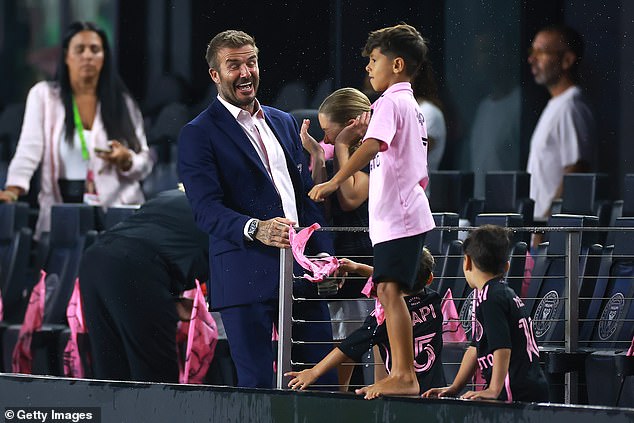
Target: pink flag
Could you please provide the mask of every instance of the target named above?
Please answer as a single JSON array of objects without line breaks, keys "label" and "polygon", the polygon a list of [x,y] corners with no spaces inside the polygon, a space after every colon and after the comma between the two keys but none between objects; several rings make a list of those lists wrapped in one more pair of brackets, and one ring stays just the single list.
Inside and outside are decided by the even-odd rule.
[{"label": "pink flag", "polygon": [[315,230],[320,228],[319,223],[315,223],[296,234],[294,227],[290,226],[289,233],[289,239],[293,255],[295,259],[303,268],[312,272],[312,275],[306,274],[303,275],[304,278],[313,282],[321,282],[325,278],[333,274],[338,269],[339,265],[337,258],[331,256],[320,258],[307,258],[304,254],[305,247],[310,237]]},{"label": "pink flag", "polygon": [[186,383],[201,384],[205,376],[214,357],[214,353],[218,338],[218,333],[216,323],[208,309],[198,280],[196,280],[196,289],[194,297],[191,318],[189,325],[186,350],[184,370],[179,378],[181,383]]},{"label": "pink flag", "polygon": [[71,334],[64,351],[64,375],[68,377],[83,378],[85,374],[80,354],[77,340],[78,334],[86,334],[87,332],[85,321],[83,314],[83,306],[80,293],[79,279],[76,279],[71,297],[67,309],[66,314]]},{"label": "pink flag", "polygon": [[467,338],[460,321],[452,295],[451,289],[448,288],[442,300],[441,309],[443,316],[443,342],[447,343],[458,342],[466,342]]},{"label": "pink flag", "polygon": [[534,259],[530,253],[531,252],[527,250],[526,255],[524,274],[524,277],[522,281],[521,292],[521,297],[526,299],[535,263]]},{"label": "pink flag", "polygon": [[31,343],[33,333],[41,328],[42,324],[45,302],[45,283],[46,273],[41,269],[41,276],[39,281],[32,290],[24,319],[19,332],[18,340],[13,351],[12,358],[12,372],[19,373],[31,374],[32,370],[32,362]]},{"label": "pink flag", "polygon": [[378,298],[376,292],[376,287],[373,281],[371,276],[364,286],[361,292],[363,294],[367,297],[375,299],[375,307],[372,313],[375,317],[379,326],[384,322],[385,318],[384,311],[383,307]]}]

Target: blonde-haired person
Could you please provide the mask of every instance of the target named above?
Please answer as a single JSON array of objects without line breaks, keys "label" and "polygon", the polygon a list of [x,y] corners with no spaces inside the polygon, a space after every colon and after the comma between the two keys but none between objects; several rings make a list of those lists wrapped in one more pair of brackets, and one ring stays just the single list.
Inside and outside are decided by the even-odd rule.
[{"label": "blonde-haired person", "polygon": [[[326,180],[325,164],[327,160],[332,159],[335,153],[335,140],[343,128],[351,124],[361,114],[370,110],[371,103],[367,96],[357,89],[347,87],[336,90],[324,99],[318,110],[319,124],[324,132],[324,140],[318,142],[308,134],[308,129],[311,123],[309,119],[304,119],[301,126],[300,134],[303,146],[310,154],[311,158],[312,176],[315,183],[320,183]],[[346,148],[341,150],[342,158],[349,156],[356,146],[350,151]]]},{"label": "blonde-haired person", "polygon": [[[318,110],[319,123],[324,132],[324,139],[320,144],[308,134],[309,120],[305,119],[302,123],[300,134],[304,147],[311,153],[312,175],[315,183],[324,182],[343,166],[358,147],[367,127],[367,123],[359,124],[357,117],[370,110],[370,102],[366,95],[354,88],[340,88],[324,99]],[[368,227],[369,223],[368,217],[369,167],[365,167],[347,179],[327,204],[326,213],[332,226],[341,227]],[[359,300],[364,281],[357,278],[350,278],[340,288],[335,301],[328,302],[333,324],[333,339],[345,339],[357,328],[371,310],[372,304],[366,300]],[[357,260],[366,264],[372,264],[372,246],[367,232],[342,232],[335,232],[335,255],[342,257],[353,257]],[[358,142],[350,146],[337,140],[340,133],[347,127],[355,131]],[[353,366],[340,366],[339,371],[339,383],[343,386],[349,385],[353,370]],[[334,150],[334,154],[326,154],[329,147]]]}]

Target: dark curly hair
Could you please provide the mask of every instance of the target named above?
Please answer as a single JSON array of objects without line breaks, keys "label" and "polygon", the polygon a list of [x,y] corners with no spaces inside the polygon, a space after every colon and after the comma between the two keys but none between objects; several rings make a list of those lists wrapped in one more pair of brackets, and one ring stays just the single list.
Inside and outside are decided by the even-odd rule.
[{"label": "dark curly hair", "polygon": [[471,232],[465,240],[463,244],[463,250],[464,254],[470,256],[477,268],[484,272],[496,275],[504,273],[509,254],[510,242],[509,229],[494,225],[487,224],[479,227]]},{"label": "dark curly hair", "polygon": [[426,40],[421,35],[413,26],[403,23],[397,25],[376,30],[371,32],[362,51],[362,55],[365,57],[369,56],[376,47],[385,55],[391,58],[401,57],[405,63],[405,68],[407,75],[414,76],[418,71],[427,58],[428,49]]}]

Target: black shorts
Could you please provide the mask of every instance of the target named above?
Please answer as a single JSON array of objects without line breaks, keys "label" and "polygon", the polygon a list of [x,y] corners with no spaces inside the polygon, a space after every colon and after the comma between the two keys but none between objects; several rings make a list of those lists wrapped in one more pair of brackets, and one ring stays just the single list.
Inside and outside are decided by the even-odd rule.
[{"label": "black shorts", "polygon": [[375,283],[390,281],[397,282],[402,289],[408,290],[413,288],[418,270],[426,233],[416,235],[392,240],[374,245],[374,268],[372,278]]}]

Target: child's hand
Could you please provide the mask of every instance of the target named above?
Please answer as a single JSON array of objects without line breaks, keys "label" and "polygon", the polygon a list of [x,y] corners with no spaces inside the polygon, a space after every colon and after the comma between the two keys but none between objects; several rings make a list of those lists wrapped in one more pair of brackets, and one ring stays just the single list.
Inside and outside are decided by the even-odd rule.
[{"label": "child's hand", "polygon": [[284,376],[290,376],[292,379],[288,382],[288,387],[294,390],[304,390],[314,382],[318,377],[312,368],[297,372],[293,372],[293,371],[285,373]]},{"label": "child's hand", "polygon": [[482,399],[494,399],[492,400],[498,399],[499,395],[489,389],[484,389],[486,390],[478,391],[469,391],[460,397],[462,399],[469,399],[473,400]]},{"label": "child's hand", "polygon": [[422,398],[433,398],[452,397],[456,396],[457,392],[451,385],[446,387],[438,388],[433,388],[428,390],[421,395]]},{"label": "child's hand", "polygon": [[356,273],[358,267],[358,263],[346,258],[341,258],[343,259],[339,259],[339,271],[349,273]]},{"label": "child's hand", "polygon": [[319,144],[308,132],[310,124],[310,119],[304,119],[301,126],[300,131],[300,138],[302,142],[302,146],[312,155],[320,152],[320,150],[323,155],[323,148]]},{"label": "child's hand", "polygon": [[337,136],[335,140],[335,145],[340,143],[349,146],[355,145],[366,133],[370,121],[371,113],[369,112],[364,112],[347,125]]},{"label": "child's hand", "polygon": [[312,200],[317,202],[321,202],[327,197],[336,191],[338,188],[337,184],[336,184],[330,180],[330,181],[320,184],[314,186],[310,191],[308,195]]}]

